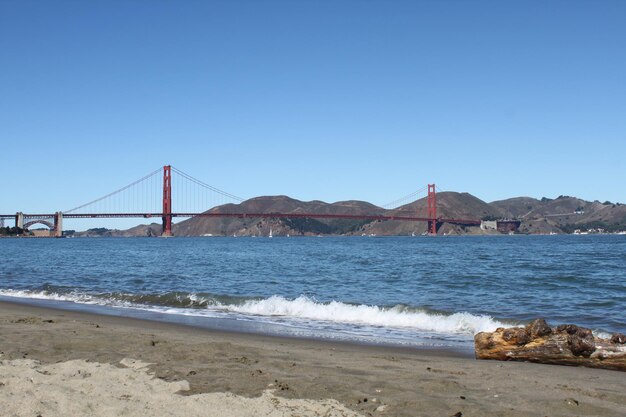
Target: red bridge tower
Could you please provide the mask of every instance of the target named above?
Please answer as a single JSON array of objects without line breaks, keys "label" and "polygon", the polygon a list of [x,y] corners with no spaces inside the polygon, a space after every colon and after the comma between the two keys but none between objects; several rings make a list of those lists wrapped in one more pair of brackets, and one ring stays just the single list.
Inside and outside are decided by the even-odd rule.
[{"label": "red bridge tower", "polygon": [[163,201],[162,222],[163,226],[162,231],[162,236],[167,237],[172,236],[172,205],[171,182],[171,165],[167,165],[163,167]]},{"label": "red bridge tower", "polygon": [[428,231],[430,235],[435,236],[437,235],[437,219],[436,196],[436,188],[435,184],[428,184],[428,196],[427,200],[428,212]]}]

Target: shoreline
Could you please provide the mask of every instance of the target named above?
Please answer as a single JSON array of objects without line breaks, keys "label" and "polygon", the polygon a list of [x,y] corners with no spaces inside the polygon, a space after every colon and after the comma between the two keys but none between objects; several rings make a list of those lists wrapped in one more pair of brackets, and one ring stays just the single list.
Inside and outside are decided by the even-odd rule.
[{"label": "shoreline", "polygon": [[[418,352],[427,356],[435,356],[470,359],[474,359],[473,350],[470,355],[467,351],[445,347],[440,348],[428,346],[405,346],[398,344],[382,344],[348,340],[337,340],[311,337],[264,333],[257,331],[247,331],[225,326],[205,326],[173,320],[167,321],[142,317],[136,317],[119,314],[112,314],[102,313],[82,309],[83,304],[68,302],[78,306],[74,308],[63,308],[50,305],[57,303],[53,301],[39,304],[30,299],[5,300],[9,297],[3,297],[0,301],[0,318],[6,310],[40,316],[55,316],[75,320],[90,320],[118,326],[151,329],[156,331],[175,332],[193,336],[200,335],[238,339],[242,341],[259,340],[271,343],[315,344],[326,345],[330,350],[338,347],[358,349],[380,349],[386,352],[390,351],[400,353],[413,353]],[[116,309],[105,306],[97,306],[112,311]],[[218,321],[228,321],[225,319],[218,319]]]},{"label": "shoreline", "polygon": [[[241,235],[242,236],[222,235],[216,235],[211,236],[197,235],[181,235],[163,236],[153,235],[149,236],[139,235],[86,235],[40,236],[18,235],[0,235],[0,239],[94,239],[132,239],[136,238],[143,239],[164,238],[168,239],[173,238],[183,239],[194,238],[224,238],[228,239],[233,238],[241,239],[252,238],[266,238],[269,236]],[[541,236],[609,236],[622,236],[626,235],[626,231],[619,231],[615,232],[609,232],[553,233],[544,232],[540,233],[526,233],[520,232],[511,234],[507,233],[470,233],[448,234],[438,234],[437,237],[444,238],[461,238],[466,237],[479,238],[484,237],[488,238],[493,237],[517,237],[524,236],[528,237]],[[425,235],[388,234],[362,235],[364,234],[308,234],[304,235],[292,235],[288,236],[278,235],[272,236],[272,238],[324,238],[425,238],[429,239],[433,236]],[[87,232],[82,230],[80,233]]]},{"label": "shoreline", "polygon": [[430,339],[416,335],[413,341],[404,341],[394,338],[386,340],[382,340],[378,337],[343,333],[334,331],[324,331],[290,326],[277,323],[242,320],[234,317],[201,316],[181,314],[173,314],[158,310],[84,303],[68,300],[23,297],[6,295],[0,295],[0,303],[6,303],[101,316],[107,316],[123,318],[188,327],[193,329],[238,334],[246,334],[289,339],[317,341],[342,344],[384,347],[437,352],[448,355],[462,357],[474,357],[473,342],[452,341],[443,339],[437,343]]},{"label": "shoreline", "polygon": [[[626,405],[626,379],[624,373],[603,370],[508,362],[481,361],[436,350],[367,345],[213,330],[133,318],[109,316],[0,301],[1,360],[5,361],[29,359],[49,364],[78,360],[120,366],[120,360],[131,359],[151,364],[147,368],[157,379],[168,382],[188,381],[190,389],[184,395],[204,393],[230,393],[248,398],[258,398],[271,386],[278,398],[321,400],[334,399],[344,406],[363,415],[415,416],[448,416],[460,412],[466,416],[596,415],[601,416],[619,415]],[[0,395],[7,391],[7,387],[1,387]]]}]

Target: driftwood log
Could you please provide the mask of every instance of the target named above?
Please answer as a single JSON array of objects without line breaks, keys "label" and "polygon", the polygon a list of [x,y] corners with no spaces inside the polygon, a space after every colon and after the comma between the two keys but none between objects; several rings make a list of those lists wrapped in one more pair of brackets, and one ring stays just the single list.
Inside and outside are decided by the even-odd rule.
[{"label": "driftwood log", "polygon": [[542,319],[536,319],[525,327],[499,328],[494,332],[480,332],[474,337],[476,359],[483,359],[525,361],[540,363],[579,366],[626,371],[626,335],[617,333],[609,339],[594,337],[590,329],[573,325],[560,325],[556,327],[551,327]]}]

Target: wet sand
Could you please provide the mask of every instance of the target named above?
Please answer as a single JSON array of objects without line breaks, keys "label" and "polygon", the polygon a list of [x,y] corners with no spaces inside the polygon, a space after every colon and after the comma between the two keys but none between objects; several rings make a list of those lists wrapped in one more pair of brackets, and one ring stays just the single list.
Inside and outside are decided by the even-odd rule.
[{"label": "wet sand", "polygon": [[[38,410],[42,416],[69,415],[67,407],[78,407],[81,403],[95,414],[104,415],[100,407],[106,402],[109,415],[160,415],[194,415],[206,415],[207,410],[213,410],[214,415],[254,415],[260,412],[276,415],[323,415],[422,416],[470,416],[618,416],[626,414],[626,374],[612,371],[522,363],[479,361],[447,352],[360,345],[214,331],[151,321],[64,311],[0,301],[0,404],[11,404],[10,415],[31,415],[29,411]],[[81,369],[83,381],[76,381]]]}]

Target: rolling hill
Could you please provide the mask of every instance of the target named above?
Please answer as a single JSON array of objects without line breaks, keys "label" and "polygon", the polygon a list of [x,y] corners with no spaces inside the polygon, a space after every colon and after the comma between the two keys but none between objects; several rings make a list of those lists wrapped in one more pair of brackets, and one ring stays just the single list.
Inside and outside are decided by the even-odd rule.
[{"label": "rolling hill", "polygon": [[[626,230],[626,205],[607,202],[590,202],[575,197],[563,196],[553,199],[545,198],[519,197],[488,203],[468,193],[450,192],[439,192],[437,196],[438,218],[487,220],[500,219],[521,219],[520,232],[533,234],[556,233],[571,233],[575,230],[602,229],[610,232]],[[418,235],[427,232],[426,222],[303,218],[285,219],[266,217],[255,218],[223,217],[195,217],[173,224],[174,236],[267,236],[271,230],[274,236],[288,235],[292,236],[303,235]],[[257,197],[235,204],[228,204],[212,208],[207,212],[218,213],[304,213],[413,216],[427,217],[427,198],[423,198],[391,210],[387,210],[367,202],[353,200],[328,203],[319,200],[303,201],[282,195]],[[153,223],[149,225],[139,225],[127,230],[92,229],[76,233],[76,236],[160,236],[160,224]],[[439,234],[495,234],[495,231],[484,231],[479,227],[461,226],[444,223],[439,230]]]},{"label": "rolling hill", "polygon": [[[218,235],[223,236],[262,236],[268,235],[271,228],[273,235],[306,235],[329,234],[356,235],[366,234],[385,235],[400,235],[421,234],[426,232],[426,222],[353,220],[347,219],[288,219],[266,218],[219,218],[197,217],[186,220],[174,225],[173,232],[178,236]],[[230,204],[213,208],[208,212],[235,213],[271,213],[275,212],[288,213],[349,214],[414,216],[427,217],[427,199],[423,198],[393,210],[386,210],[367,202],[351,200],[332,203],[317,201],[304,202],[285,196],[267,196],[253,198],[236,205]],[[468,193],[442,192],[437,195],[438,213],[441,217],[477,219],[486,216],[500,216],[502,212]],[[440,230],[444,233],[484,233],[477,227],[463,227],[444,224]]]},{"label": "rolling hill", "polygon": [[605,202],[601,204],[599,201],[591,202],[574,197],[566,196],[560,196],[554,199],[544,198],[540,200],[528,197],[521,197],[492,202],[491,205],[501,210],[505,216],[522,220],[520,231],[527,233],[571,233],[577,229],[585,230],[602,228],[608,231],[617,231],[626,230],[626,205],[618,203]]}]

